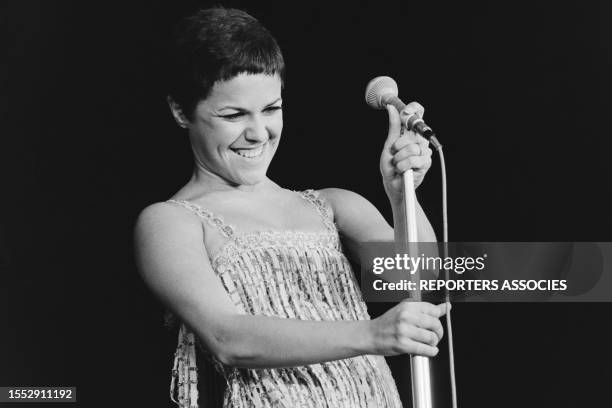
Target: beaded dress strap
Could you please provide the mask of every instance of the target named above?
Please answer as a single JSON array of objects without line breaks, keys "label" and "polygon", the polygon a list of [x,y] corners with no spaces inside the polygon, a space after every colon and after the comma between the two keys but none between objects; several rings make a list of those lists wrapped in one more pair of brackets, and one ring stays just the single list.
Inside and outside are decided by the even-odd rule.
[{"label": "beaded dress strap", "polygon": [[312,189],[307,190],[298,192],[303,198],[312,203],[321,215],[324,223],[328,230],[332,232],[336,232],[337,230],[334,220],[333,212],[329,204],[326,200],[322,198],[318,192]]},{"label": "beaded dress strap", "polygon": [[165,202],[176,204],[182,206],[187,209],[194,213],[199,217],[206,221],[217,230],[226,238],[232,238],[235,233],[235,228],[231,225],[225,223],[223,219],[219,216],[215,215],[211,212],[203,209],[202,207],[198,205],[185,200],[176,200],[172,199]]}]

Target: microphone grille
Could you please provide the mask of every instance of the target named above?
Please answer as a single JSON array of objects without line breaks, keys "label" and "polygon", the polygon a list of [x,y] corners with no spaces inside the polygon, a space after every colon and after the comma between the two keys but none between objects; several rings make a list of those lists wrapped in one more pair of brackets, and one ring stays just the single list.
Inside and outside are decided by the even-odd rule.
[{"label": "microphone grille", "polygon": [[366,87],[365,98],[367,104],[374,109],[384,109],[385,107],[382,102],[382,96],[390,94],[394,96],[398,96],[398,87],[396,82],[391,78],[387,76],[380,76],[371,80]]}]

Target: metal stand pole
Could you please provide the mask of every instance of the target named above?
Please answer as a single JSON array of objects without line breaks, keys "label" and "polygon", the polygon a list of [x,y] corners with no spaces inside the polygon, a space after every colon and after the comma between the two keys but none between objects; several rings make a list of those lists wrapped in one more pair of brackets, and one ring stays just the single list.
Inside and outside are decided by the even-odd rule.
[{"label": "metal stand pole", "polygon": [[[422,356],[410,356],[412,384],[413,408],[432,408],[431,380],[430,363],[429,358]],[[404,228],[408,231],[405,231],[404,237],[407,238],[406,242],[402,242],[408,250],[411,257],[418,257],[418,243],[416,212],[416,199],[413,176],[413,172],[411,169],[403,173],[405,212],[405,219]],[[421,301],[421,293],[419,287],[419,270],[412,275],[412,279],[416,284],[416,290],[411,292],[411,298],[415,301]]]}]

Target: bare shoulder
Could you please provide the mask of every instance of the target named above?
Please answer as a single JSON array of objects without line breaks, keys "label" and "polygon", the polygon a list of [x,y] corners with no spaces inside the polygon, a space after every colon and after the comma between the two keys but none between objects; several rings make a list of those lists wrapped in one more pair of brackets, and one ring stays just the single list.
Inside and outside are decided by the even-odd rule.
[{"label": "bare shoulder", "polygon": [[136,225],[146,226],[161,220],[161,221],[169,219],[177,218],[181,217],[179,209],[176,205],[172,205],[168,203],[164,202],[158,202],[148,206],[142,210],[138,216]]},{"label": "bare shoulder", "polygon": [[173,204],[163,202],[159,202],[150,205],[141,211],[137,218],[135,226],[135,232],[137,239],[140,234],[149,234],[159,232],[171,233],[173,231],[179,232],[188,229],[192,229],[199,225],[194,215],[185,209]]},{"label": "bare shoulder", "polygon": [[161,202],[147,206],[137,217],[134,230],[134,247],[137,261],[140,265],[150,261],[160,262],[180,256],[190,256],[195,253],[207,253],[203,243],[204,233],[203,226],[196,215],[184,208],[170,203]]}]

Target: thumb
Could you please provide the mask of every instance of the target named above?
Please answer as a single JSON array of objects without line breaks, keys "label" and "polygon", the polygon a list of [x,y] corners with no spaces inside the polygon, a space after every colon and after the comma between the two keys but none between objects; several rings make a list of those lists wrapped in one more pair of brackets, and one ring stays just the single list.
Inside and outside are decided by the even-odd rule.
[{"label": "thumb", "polygon": [[393,105],[389,104],[386,107],[388,113],[389,119],[389,123],[387,139],[386,138],[385,145],[386,147],[390,147],[399,137],[401,132],[401,124],[400,115],[396,108]]}]

